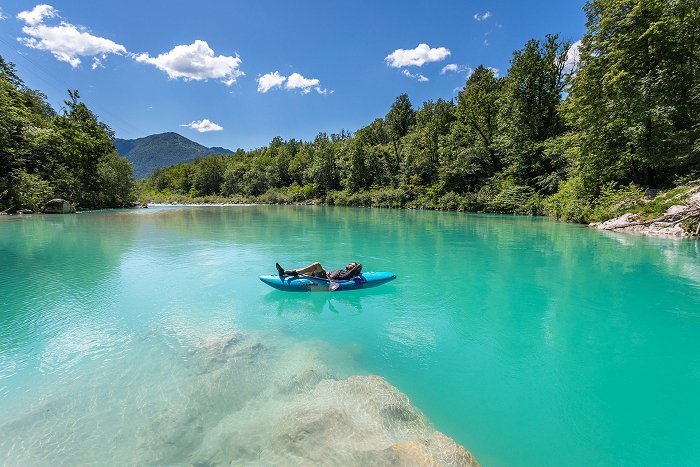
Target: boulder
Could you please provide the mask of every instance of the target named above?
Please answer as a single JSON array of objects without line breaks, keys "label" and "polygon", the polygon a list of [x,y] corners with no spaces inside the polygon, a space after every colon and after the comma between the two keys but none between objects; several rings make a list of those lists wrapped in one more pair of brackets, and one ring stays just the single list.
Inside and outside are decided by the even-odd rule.
[{"label": "boulder", "polygon": [[691,196],[689,200],[689,204],[692,206],[700,206],[700,192],[697,192]]},{"label": "boulder", "polygon": [[41,212],[48,214],[57,214],[76,213],[76,208],[65,200],[57,198],[49,201],[42,207]]},{"label": "boulder", "polygon": [[668,216],[674,216],[685,213],[687,211],[688,207],[689,206],[683,205],[672,205],[666,210],[665,215]]},{"label": "boulder", "polygon": [[21,209],[19,209],[15,212],[18,214],[33,214],[34,212],[33,210],[25,208]]},{"label": "boulder", "polygon": [[608,220],[604,222],[594,223],[588,224],[592,227],[594,227],[600,230],[609,230],[620,229],[624,228],[629,227],[629,225],[638,221],[640,217],[636,214],[627,213],[616,218]]}]

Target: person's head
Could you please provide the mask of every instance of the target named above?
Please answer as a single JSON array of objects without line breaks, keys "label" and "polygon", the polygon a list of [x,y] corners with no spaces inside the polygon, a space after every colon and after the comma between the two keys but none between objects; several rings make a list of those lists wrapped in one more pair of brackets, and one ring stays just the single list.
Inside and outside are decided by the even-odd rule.
[{"label": "person's head", "polygon": [[354,268],[357,264],[356,262],[351,262],[346,265],[346,270],[350,270]]}]

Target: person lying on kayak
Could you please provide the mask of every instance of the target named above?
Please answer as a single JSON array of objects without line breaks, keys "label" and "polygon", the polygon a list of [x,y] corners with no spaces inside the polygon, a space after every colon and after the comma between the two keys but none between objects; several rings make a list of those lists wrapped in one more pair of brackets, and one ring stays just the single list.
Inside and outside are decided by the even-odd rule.
[{"label": "person lying on kayak", "polygon": [[355,262],[348,263],[344,269],[336,270],[328,273],[322,266],[320,262],[316,262],[306,267],[289,270],[286,270],[276,263],[277,270],[280,276],[287,275],[297,276],[301,274],[304,275],[312,275],[316,277],[325,278],[332,280],[349,280],[361,273],[362,264]]}]

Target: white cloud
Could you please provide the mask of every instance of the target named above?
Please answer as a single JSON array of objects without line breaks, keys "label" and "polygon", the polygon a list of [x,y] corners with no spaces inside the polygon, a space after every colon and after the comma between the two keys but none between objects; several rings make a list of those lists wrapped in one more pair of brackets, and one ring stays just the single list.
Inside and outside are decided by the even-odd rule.
[{"label": "white cloud", "polygon": [[492,67],[487,67],[488,70],[491,71],[494,76],[494,77],[498,78],[499,76],[500,71],[498,68]]},{"label": "white cloud", "polygon": [[280,87],[285,82],[287,78],[283,76],[277,71],[260,76],[257,80],[258,84],[257,92],[262,93],[266,93],[271,89],[276,87]]},{"label": "white cloud", "polygon": [[400,71],[404,76],[409,77],[409,78],[418,80],[420,82],[425,82],[429,81],[429,79],[423,75],[419,73],[415,74],[410,73],[408,70],[404,69]]},{"label": "white cloud", "polygon": [[203,120],[194,121],[188,124],[183,124],[179,126],[183,127],[187,127],[195,130],[201,133],[213,131],[220,131],[224,129],[223,127],[213,122],[208,119],[201,119]]},{"label": "white cloud", "polygon": [[219,79],[228,86],[234,84],[237,78],[246,75],[239,68],[242,61],[238,55],[234,56],[214,55],[214,51],[210,48],[207,42],[202,40],[195,40],[191,45],[178,45],[168,52],[152,57],[146,52],[135,56],[136,61],[150,64],[163,71],[172,79],[182,78],[186,81],[195,80]]},{"label": "white cloud", "polygon": [[306,94],[310,92],[313,87],[317,87],[320,82],[319,80],[314,78],[308,79],[298,73],[294,73],[287,78],[286,88],[291,90],[296,89],[300,89],[302,94]]},{"label": "white cloud", "polygon": [[21,29],[28,36],[17,39],[26,46],[35,49],[49,51],[57,59],[68,63],[75,68],[81,63],[80,56],[94,57],[100,55],[104,56],[108,53],[120,55],[127,52],[125,47],[108,39],[96,36],[84,31],[79,30],[73,25],[62,21],[58,26],[48,26],[42,23],[34,26],[26,26]]},{"label": "white cloud", "polygon": [[280,89],[286,80],[285,89],[292,90],[300,90],[301,94],[307,94],[313,90],[322,95],[333,94],[333,90],[324,89],[320,87],[320,80],[315,78],[306,78],[302,75],[298,73],[293,73],[288,77],[283,76],[277,71],[260,76],[258,79],[258,92],[265,93],[271,89],[276,87]]},{"label": "white cloud", "polygon": [[421,66],[426,63],[441,61],[451,54],[450,50],[444,47],[434,48],[430,48],[426,43],[421,43],[414,49],[398,49],[388,55],[385,59],[389,66],[397,68],[408,66]]},{"label": "white cloud", "polygon": [[566,60],[564,66],[564,72],[569,73],[575,73],[577,70],[579,62],[579,49],[581,45],[581,39],[571,44],[567,52]]},{"label": "white cloud", "polygon": [[58,16],[58,11],[54,9],[51,5],[41,4],[36,6],[30,11],[23,11],[18,14],[17,18],[24,21],[27,25],[31,26],[35,26],[43,22],[44,18],[52,18]]},{"label": "white cloud", "polygon": [[490,11],[486,11],[486,12],[480,15],[481,14],[474,14],[474,19],[479,22],[487,20],[488,18],[492,16],[492,14]]},{"label": "white cloud", "polygon": [[8,18],[3,14],[2,9],[1,7],[0,10],[0,21],[2,21],[6,19]]},{"label": "white cloud", "polygon": [[462,73],[466,72],[470,75],[473,70],[471,68],[465,65],[447,64],[441,69],[440,74],[443,75],[449,72],[452,73]]}]

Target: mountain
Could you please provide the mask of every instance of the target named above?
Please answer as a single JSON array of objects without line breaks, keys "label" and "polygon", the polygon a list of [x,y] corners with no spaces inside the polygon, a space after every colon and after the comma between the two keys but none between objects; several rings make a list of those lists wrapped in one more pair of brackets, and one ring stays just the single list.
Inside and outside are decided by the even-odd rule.
[{"label": "mountain", "polygon": [[218,147],[208,148],[174,132],[167,132],[130,140],[115,138],[114,144],[120,156],[127,158],[133,164],[135,179],[145,178],[158,168],[169,167],[178,164],[191,161],[197,158],[215,154],[233,153],[229,149]]}]

